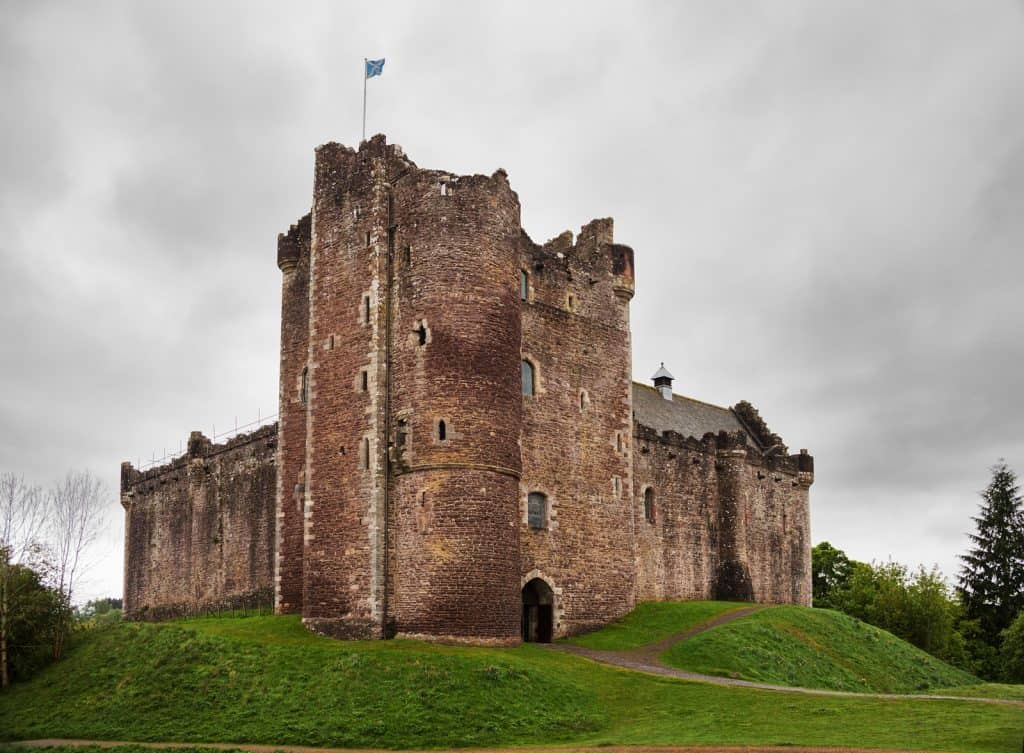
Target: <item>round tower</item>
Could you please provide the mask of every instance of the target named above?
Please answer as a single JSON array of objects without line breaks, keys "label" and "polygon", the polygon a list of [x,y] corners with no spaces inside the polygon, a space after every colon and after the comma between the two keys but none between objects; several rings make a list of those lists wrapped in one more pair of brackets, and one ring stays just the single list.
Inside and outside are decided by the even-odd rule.
[{"label": "round tower", "polygon": [[412,169],[392,179],[389,230],[390,284],[385,292],[390,326],[388,360],[389,463],[387,617],[391,633],[479,643],[515,643],[520,635],[520,603],[518,486],[521,468],[519,443],[522,411],[518,255],[520,232],[519,203],[502,170],[491,176],[454,176],[440,172]]}]

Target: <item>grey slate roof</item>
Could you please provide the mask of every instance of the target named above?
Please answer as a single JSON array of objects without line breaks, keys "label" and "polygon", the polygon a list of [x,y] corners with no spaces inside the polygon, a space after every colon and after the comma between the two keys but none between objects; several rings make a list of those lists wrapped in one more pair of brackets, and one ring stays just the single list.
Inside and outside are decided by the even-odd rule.
[{"label": "grey slate roof", "polygon": [[677,432],[685,437],[692,436],[699,439],[707,432],[717,433],[723,430],[731,432],[746,431],[731,410],[674,394],[672,401],[665,400],[655,388],[634,382],[633,387],[633,408],[634,416],[639,423],[660,432],[670,430]]}]

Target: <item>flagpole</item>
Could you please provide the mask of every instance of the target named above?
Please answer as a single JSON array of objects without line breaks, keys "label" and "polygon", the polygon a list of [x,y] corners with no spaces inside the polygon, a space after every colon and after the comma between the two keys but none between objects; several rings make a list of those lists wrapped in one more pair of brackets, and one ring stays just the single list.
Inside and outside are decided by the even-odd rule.
[{"label": "flagpole", "polygon": [[368,59],[364,58],[363,74],[364,82],[363,112],[362,125],[362,141],[365,141],[366,119],[366,103],[367,81],[366,68]]}]

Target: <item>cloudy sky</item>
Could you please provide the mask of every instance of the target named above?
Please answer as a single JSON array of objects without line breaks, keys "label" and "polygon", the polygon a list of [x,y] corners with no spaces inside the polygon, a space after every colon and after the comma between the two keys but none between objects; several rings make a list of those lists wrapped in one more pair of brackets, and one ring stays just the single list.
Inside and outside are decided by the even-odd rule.
[{"label": "cloudy sky", "polygon": [[363,56],[388,58],[383,76],[370,81],[368,131],[384,133],[422,167],[486,174],[504,166],[522,201],[524,227],[539,242],[600,216],[615,216],[617,239],[636,250],[637,294],[632,303],[635,378],[645,381],[663,359],[683,394],[726,405],[748,398],[794,450],[806,446],[817,458],[812,499],[813,539],[828,539],[857,558],[937,564],[951,576],[991,464],[1001,457],[1024,474],[1024,336],[1024,6],[1019,2],[895,2],[505,3],[88,3],[0,0],[0,465],[44,486],[70,468],[90,468],[110,485],[109,528],[82,596],[120,594],[122,519],[116,496],[119,462],[174,450],[193,428],[211,432],[276,412],[279,273],[275,265],[276,234],[309,209],[313,147],[332,140],[354,145],[359,139]]}]

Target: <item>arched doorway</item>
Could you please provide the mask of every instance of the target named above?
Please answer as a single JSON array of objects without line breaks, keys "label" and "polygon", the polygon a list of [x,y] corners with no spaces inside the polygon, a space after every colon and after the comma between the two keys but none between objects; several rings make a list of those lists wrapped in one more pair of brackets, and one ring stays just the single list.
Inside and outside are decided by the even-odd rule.
[{"label": "arched doorway", "polygon": [[547,643],[551,642],[553,631],[553,610],[554,594],[546,582],[539,578],[534,578],[525,585],[522,590],[523,609],[522,614],[522,640],[526,642],[536,642]]}]

